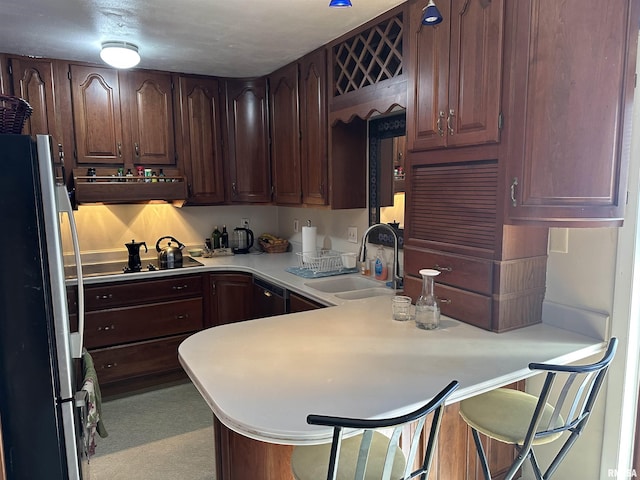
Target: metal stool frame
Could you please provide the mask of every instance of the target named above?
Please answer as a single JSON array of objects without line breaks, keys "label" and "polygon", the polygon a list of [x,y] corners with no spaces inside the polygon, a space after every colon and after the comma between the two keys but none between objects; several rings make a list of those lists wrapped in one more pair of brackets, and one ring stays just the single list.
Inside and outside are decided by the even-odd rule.
[{"label": "metal stool frame", "polygon": [[[612,336],[605,354],[601,360],[593,364],[576,366],[530,363],[528,368],[547,372],[535,409],[522,445],[516,445],[518,452],[517,456],[503,480],[511,480],[528,457],[537,480],[549,480],[585,428],[611,362],[615,356],[618,339]],[[546,436],[565,431],[571,432],[569,436],[551,462],[543,475],[533,449],[533,440]],[[548,423],[539,430],[545,406],[549,401],[557,375],[565,375],[566,379],[560,390],[557,400],[553,404],[554,412]],[[471,429],[485,479],[492,480],[487,459],[477,429]],[[551,428],[557,420],[568,398],[573,400],[563,426]],[[569,390],[572,385],[578,385],[575,394],[569,395]],[[580,384],[576,384],[576,380],[581,380]]]},{"label": "metal stool frame", "polygon": [[[432,461],[444,410],[444,402],[459,385],[458,381],[452,381],[427,404],[411,413],[401,416],[385,419],[370,420],[328,416],[311,414],[306,418],[309,424],[333,427],[333,438],[331,446],[327,480],[335,480],[337,476],[337,470],[344,428],[363,430],[357,463],[355,480],[360,480],[364,478],[369,452],[374,430],[393,427],[383,469],[382,480],[390,479],[393,464],[394,454],[404,427],[411,423],[416,422],[416,427],[412,434],[403,478],[393,480],[408,480],[420,476],[421,480],[426,480]],[[426,451],[420,467],[412,473],[412,470],[420,442],[421,434],[427,418],[433,412]]]}]

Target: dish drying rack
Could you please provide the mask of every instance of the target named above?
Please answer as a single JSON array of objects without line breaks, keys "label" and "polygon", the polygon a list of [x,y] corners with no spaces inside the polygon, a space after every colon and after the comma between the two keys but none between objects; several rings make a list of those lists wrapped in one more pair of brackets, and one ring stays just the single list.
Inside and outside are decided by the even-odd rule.
[{"label": "dish drying rack", "polygon": [[286,271],[305,278],[314,278],[344,274],[353,273],[357,272],[357,268],[348,268],[343,265],[342,258],[342,252],[324,249],[321,249],[314,252],[300,252],[296,253],[298,264],[296,267],[288,267]]}]

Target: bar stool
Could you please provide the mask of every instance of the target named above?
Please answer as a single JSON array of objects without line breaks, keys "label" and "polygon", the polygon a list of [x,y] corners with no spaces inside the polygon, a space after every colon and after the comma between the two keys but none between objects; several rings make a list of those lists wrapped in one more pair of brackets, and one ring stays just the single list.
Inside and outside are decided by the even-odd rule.
[{"label": "bar stool", "polygon": [[[333,439],[331,444],[327,444],[295,447],[291,459],[292,472],[296,480],[318,480],[322,478],[329,480],[390,480],[406,480],[418,477],[424,480],[428,475],[438,436],[446,399],[458,386],[458,381],[452,381],[429,402],[414,412],[394,418],[370,420],[316,415],[309,415],[306,420],[309,424],[333,427]],[[420,467],[412,472],[419,446],[421,433],[428,417],[432,418],[426,451]],[[403,430],[410,430],[411,438],[406,459],[398,443]],[[344,428],[362,430],[363,432],[343,440],[343,432]],[[377,430],[393,428],[389,437]],[[413,423],[412,428],[406,429],[407,425]]]},{"label": "bar stool", "polygon": [[[538,396],[510,389],[500,388],[468,399],[460,402],[460,414],[471,429],[485,479],[491,480],[487,459],[480,438],[479,433],[503,443],[513,444],[517,450],[517,457],[503,479],[511,480],[528,457],[537,479],[546,480],[552,476],[585,427],[611,362],[614,357],[618,341],[614,336],[610,341],[606,352],[600,361],[592,364],[576,366],[533,363],[529,364],[529,369],[547,372],[545,381]],[[543,475],[533,449],[534,446],[553,442],[559,439],[565,431],[570,433]]]}]

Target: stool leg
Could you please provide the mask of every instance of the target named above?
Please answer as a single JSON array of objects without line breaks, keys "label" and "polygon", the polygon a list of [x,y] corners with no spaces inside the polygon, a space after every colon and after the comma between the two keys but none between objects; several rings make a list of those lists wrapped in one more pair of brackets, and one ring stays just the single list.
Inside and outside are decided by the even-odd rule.
[{"label": "stool leg", "polygon": [[491,475],[489,470],[488,463],[484,449],[482,444],[480,438],[478,431],[472,428],[472,432],[478,455],[483,473],[485,480],[491,480]]}]

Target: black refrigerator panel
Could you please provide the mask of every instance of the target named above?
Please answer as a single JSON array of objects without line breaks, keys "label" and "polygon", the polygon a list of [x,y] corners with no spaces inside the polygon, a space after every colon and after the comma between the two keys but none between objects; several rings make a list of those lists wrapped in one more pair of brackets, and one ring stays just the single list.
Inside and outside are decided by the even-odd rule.
[{"label": "black refrigerator panel", "polygon": [[8,480],[65,480],[69,477],[61,411],[65,403],[58,398],[59,384],[55,338],[52,321],[51,281],[47,256],[47,241],[44,225],[39,170],[35,144],[28,135],[0,135],[0,210],[2,217],[3,258],[0,273],[0,413],[3,446]]}]

